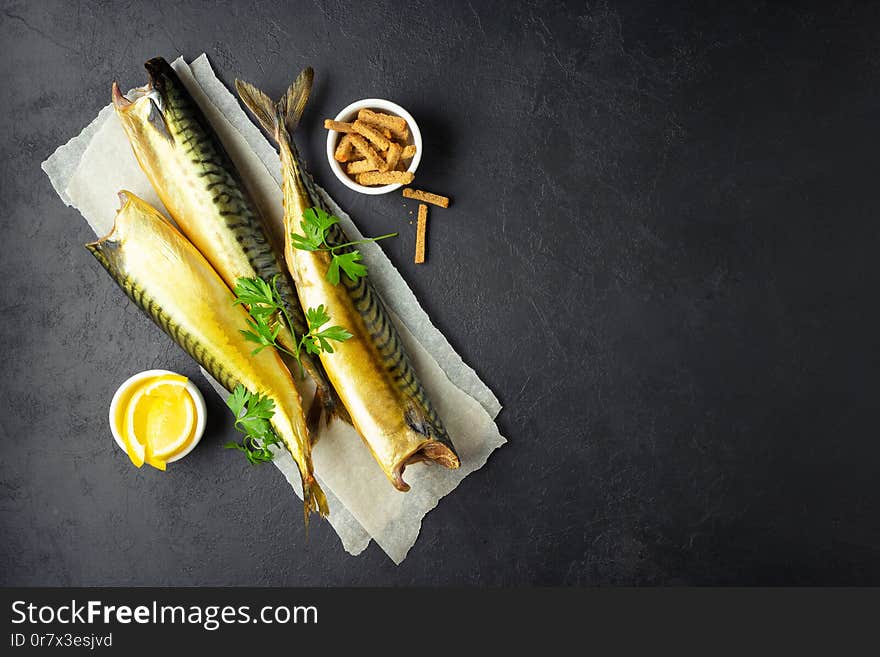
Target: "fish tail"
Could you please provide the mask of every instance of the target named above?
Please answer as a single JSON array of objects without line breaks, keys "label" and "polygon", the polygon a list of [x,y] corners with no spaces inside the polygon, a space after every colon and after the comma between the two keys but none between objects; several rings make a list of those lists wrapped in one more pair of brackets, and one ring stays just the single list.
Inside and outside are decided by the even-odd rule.
[{"label": "fish tail", "polygon": [[310,474],[302,478],[304,513],[304,518],[306,529],[308,530],[310,514],[316,511],[321,517],[325,517],[329,514],[329,510],[326,497],[313,475]]},{"label": "fish tail", "polygon": [[309,96],[315,74],[311,67],[307,67],[298,76],[278,102],[274,102],[266,93],[249,83],[236,78],[235,86],[241,100],[254,116],[264,130],[280,144],[290,138],[299,123]]}]

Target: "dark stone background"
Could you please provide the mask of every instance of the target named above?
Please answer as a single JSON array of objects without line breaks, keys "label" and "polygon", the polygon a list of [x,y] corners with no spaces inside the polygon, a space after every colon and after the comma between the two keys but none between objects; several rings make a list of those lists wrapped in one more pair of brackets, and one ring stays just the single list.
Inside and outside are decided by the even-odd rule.
[{"label": "dark stone background", "polygon": [[[2,388],[0,392],[0,584],[61,585],[138,584],[406,585],[411,584],[880,584],[877,403],[879,211],[876,148],[880,115],[880,13],[876,4],[818,3],[810,8],[755,2],[708,10],[703,3],[396,2],[350,3],[4,2],[0,21],[2,221]],[[38,164],[106,105],[113,78],[130,87],[146,78],[140,64],[153,55],[194,57],[204,51],[227,84],[239,75],[277,94],[306,63],[315,66],[318,84],[299,139],[318,178],[369,234],[404,230],[384,247],[441,329],[503,401],[499,424],[511,442],[427,516],[418,544],[398,568],[374,545],[358,558],[348,556],[327,524],[315,523],[306,542],[299,503],[273,467],[254,468],[220,446],[232,433],[226,412],[210,394],[210,430],[199,449],[167,473],[133,469],[111,440],[104,415],[115,386],[136,371],[161,365],[198,378],[197,367],[127,301],[81,245],[92,236],[83,220],[56,197]],[[419,184],[454,196],[453,208],[432,213],[428,266],[412,266],[414,234],[399,196],[360,197],[338,185],[324,159],[321,120],[354,99],[375,95],[397,100],[415,115],[426,137]]]}]

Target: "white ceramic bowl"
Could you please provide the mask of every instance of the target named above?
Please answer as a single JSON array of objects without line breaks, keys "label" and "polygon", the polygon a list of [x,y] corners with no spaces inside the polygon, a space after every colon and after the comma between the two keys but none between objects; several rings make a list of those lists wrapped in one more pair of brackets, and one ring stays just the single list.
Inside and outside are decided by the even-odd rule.
[{"label": "white ceramic bowl", "polygon": [[[407,171],[415,173],[420,161],[422,153],[422,139],[420,131],[414,119],[407,111],[397,104],[387,100],[375,98],[368,98],[351,103],[338,113],[334,120],[342,122],[352,122],[356,119],[358,111],[365,108],[402,117],[407,123],[410,134],[410,142],[416,146],[416,152],[410,163]],[[342,135],[338,132],[330,129],[327,136],[327,159],[331,169],[339,180],[350,189],[367,195],[381,195],[401,188],[402,184],[393,184],[381,186],[366,186],[358,184],[344,171],[340,163],[335,160],[334,155],[338,139]]]},{"label": "white ceramic bowl", "polygon": [[[112,434],[116,443],[122,451],[126,452],[124,442],[115,425],[114,417],[122,395],[135,384],[144,379],[165,374],[177,374],[167,370],[155,369],[141,372],[132,376],[122,383],[114,394],[109,411],[109,420]],[[196,413],[196,422],[194,438],[190,445],[182,452],[167,461],[169,463],[177,461],[189,454],[200,441],[206,427],[206,405],[202,394],[192,381],[188,380],[185,387],[194,402]]]}]

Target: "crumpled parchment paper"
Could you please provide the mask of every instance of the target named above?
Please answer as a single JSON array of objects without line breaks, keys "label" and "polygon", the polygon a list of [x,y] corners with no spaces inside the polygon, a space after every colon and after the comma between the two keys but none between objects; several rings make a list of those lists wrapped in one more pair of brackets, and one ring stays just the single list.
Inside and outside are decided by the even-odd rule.
[{"label": "crumpled parchment paper", "polygon": [[[375,242],[359,246],[372,281],[385,302],[423,384],[443,420],[462,460],[458,471],[420,464],[408,468],[405,476],[412,489],[404,495],[392,487],[353,428],[337,421],[324,428],[312,453],[317,476],[327,496],[331,514],[328,519],[348,552],[356,556],[374,539],[395,563],[401,563],[419,535],[422,518],[466,476],[482,466],[494,450],[506,442],[494,421],[502,406],[492,392],[460,357],[433,324],[402,277]],[[80,134],[61,146],[42,164],[61,200],[79,211],[99,237],[110,231],[118,205],[117,191],[127,189],[165,210],[137,163],[112,107],[108,104]],[[189,65],[180,57],[172,65],[212,123],[273,230],[283,234],[279,163],[276,151],[246,115],[235,98],[213,72],[204,53]],[[290,455],[280,449],[274,462],[299,497],[301,493],[300,476]],[[352,239],[362,237],[351,219],[327,196],[329,204]],[[224,397],[227,393],[203,371],[213,387]],[[303,397],[310,400],[307,381]]]}]

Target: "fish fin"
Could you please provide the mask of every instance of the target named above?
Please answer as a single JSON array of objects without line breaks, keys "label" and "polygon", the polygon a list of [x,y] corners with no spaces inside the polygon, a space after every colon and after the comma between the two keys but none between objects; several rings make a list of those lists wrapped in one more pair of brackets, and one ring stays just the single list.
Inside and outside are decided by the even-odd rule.
[{"label": "fish fin", "polygon": [[348,424],[353,424],[349,413],[334,391],[329,387],[318,385],[306,417],[306,423],[312,438],[311,444],[315,445],[319,439],[318,432],[320,427],[321,419],[325,418],[328,425],[332,419],[338,419]]},{"label": "fish fin", "polygon": [[323,416],[324,406],[320,397],[320,386],[316,389],[306,417],[306,425],[311,438],[310,443],[313,447],[317,443],[319,436],[320,421]]},{"label": "fish fin", "polygon": [[289,134],[293,133],[300,121],[309,97],[314,78],[314,70],[310,67],[306,67],[298,76],[278,103],[277,108],[283,118],[285,126]]},{"label": "fish fin", "polygon": [[348,412],[335,392],[329,385],[325,386],[318,386],[316,390],[315,399],[315,403],[326,413],[328,425],[331,419],[335,418],[339,419],[348,424],[352,424],[351,418]]},{"label": "fish fin", "polygon": [[317,512],[322,517],[327,517],[329,514],[329,510],[326,497],[313,475],[302,478],[304,511],[304,519],[307,532],[308,531],[310,515],[313,512]]},{"label": "fish fin", "polygon": [[[307,361],[302,364],[286,353],[281,353],[281,357],[291,373],[300,372],[303,376],[307,374],[316,383],[316,389],[308,410],[306,418],[307,427],[312,435],[312,445],[316,444],[318,439],[317,433],[322,418],[326,417],[326,422],[328,426],[332,419],[336,418],[348,424],[353,424],[350,415],[324,372],[320,368],[320,361]],[[292,334],[296,336],[302,334],[294,327],[290,327]],[[310,365],[309,362],[314,362],[315,366]]]},{"label": "fish fin", "polygon": [[253,85],[239,79],[235,79],[235,86],[241,100],[258,121],[262,128],[270,135],[274,137],[276,135],[277,123],[277,115],[275,103],[263,92]]}]

